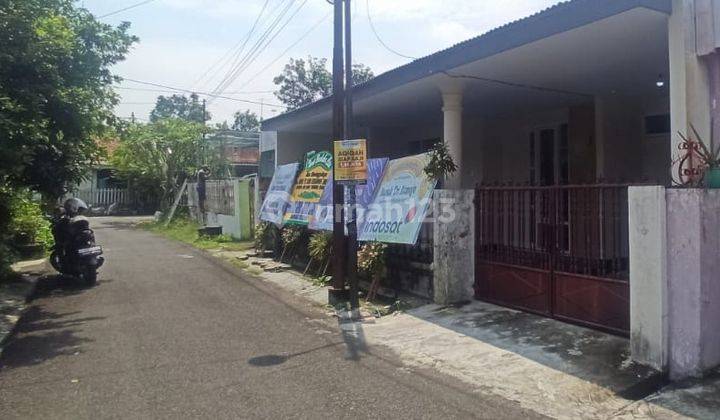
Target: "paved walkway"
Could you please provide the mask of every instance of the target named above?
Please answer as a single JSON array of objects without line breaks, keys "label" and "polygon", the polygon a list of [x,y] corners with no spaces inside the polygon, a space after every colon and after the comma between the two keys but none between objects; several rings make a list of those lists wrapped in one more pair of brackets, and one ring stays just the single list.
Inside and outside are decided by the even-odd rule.
[{"label": "paved walkway", "polygon": [[107,264],[102,270],[99,286],[88,290],[75,287],[72,282],[47,281],[19,324],[18,332],[0,359],[0,418],[24,418],[296,418],[537,418],[541,416],[515,402],[491,393],[470,389],[457,379],[423,368],[407,369],[386,349],[363,346],[355,325],[339,325],[314,308],[274,286],[246,277],[197,251],[143,231],[129,229],[123,219],[94,219],[98,240],[106,249]]}]

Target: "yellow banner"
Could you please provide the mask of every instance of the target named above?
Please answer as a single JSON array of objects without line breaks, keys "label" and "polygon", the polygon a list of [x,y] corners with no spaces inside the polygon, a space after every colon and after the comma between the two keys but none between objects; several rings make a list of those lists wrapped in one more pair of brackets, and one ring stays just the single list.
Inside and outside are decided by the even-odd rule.
[{"label": "yellow banner", "polygon": [[358,139],[354,140],[334,141],[334,180],[339,183],[362,184],[367,181],[367,148],[365,139]]}]

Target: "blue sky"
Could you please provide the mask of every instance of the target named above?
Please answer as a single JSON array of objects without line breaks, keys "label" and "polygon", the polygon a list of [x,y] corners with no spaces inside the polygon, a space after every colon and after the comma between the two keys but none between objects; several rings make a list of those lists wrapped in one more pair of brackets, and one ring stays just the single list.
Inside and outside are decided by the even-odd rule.
[{"label": "blue sky", "polygon": [[[126,61],[117,66],[116,72],[123,77],[203,92],[212,92],[231,66],[217,66],[203,78],[210,68],[244,39],[260,12],[266,0],[155,0],[147,4],[103,19],[107,23],[132,22],[132,33],[140,37],[140,43],[133,48]],[[354,61],[369,65],[376,75],[411,61],[390,52],[378,42],[369,25],[367,3],[376,28],[385,43],[401,54],[413,57],[424,56],[485,32],[503,24],[532,14],[555,4],[558,0],[353,0]],[[251,45],[271,20],[271,12],[289,2],[294,1],[291,11],[299,10],[297,14],[270,44],[262,50],[224,91],[227,96],[269,104],[263,108],[265,119],[282,110],[271,105],[279,103],[272,93],[276,86],[271,82],[290,57],[298,58],[310,55],[331,59],[332,49],[331,6],[324,0],[308,0],[300,7],[304,0],[268,0],[267,7],[256,32],[247,45]],[[119,89],[123,101],[115,112],[123,118],[134,112],[137,117],[146,118],[159,92]],[[231,120],[234,111],[249,109],[260,114],[260,105],[217,99],[208,105],[214,122]],[[98,16],[135,4],[140,0],[86,0],[78,2]],[[283,56],[285,50],[315,25],[319,25]],[[148,89],[154,88],[125,81],[121,87]]]}]

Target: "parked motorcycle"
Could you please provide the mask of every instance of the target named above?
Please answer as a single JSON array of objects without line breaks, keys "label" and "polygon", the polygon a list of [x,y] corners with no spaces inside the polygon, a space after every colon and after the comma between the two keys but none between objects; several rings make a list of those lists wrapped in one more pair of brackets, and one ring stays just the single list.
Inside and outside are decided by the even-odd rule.
[{"label": "parked motorcycle", "polygon": [[83,281],[89,286],[94,286],[97,281],[97,271],[104,263],[102,247],[96,244],[94,232],[90,227],[89,219],[82,215],[88,210],[88,206],[81,200],[76,198],[69,198],[59,210],[54,219],[52,232],[55,240],[55,247],[50,258],[51,265],[61,274],[76,277]]}]

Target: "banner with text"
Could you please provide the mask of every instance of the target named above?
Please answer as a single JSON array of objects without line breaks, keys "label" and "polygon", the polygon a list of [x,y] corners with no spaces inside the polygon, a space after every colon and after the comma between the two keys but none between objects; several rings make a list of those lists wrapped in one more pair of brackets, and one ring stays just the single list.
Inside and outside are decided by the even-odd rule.
[{"label": "banner with text", "polygon": [[304,168],[300,173],[293,189],[290,205],[287,207],[284,219],[285,223],[290,224],[308,225],[322,196],[331,174],[333,162],[332,161],[332,155],[328,152],[322,151],[320,152],[310,152],[306,155],[306,159]]},{"label": "banner with text", "polygon": [[410,244],[415,244],[422,224],[425,218],[431,197],[436,184],[436,180],[429,179],[424,171],[430,159],[429,154],[422,154],[389,161],[385,169],[384,174],[365,215],[365,219],[359,227],[359,241],[377,241],[389,243]]},{"label": "banner with text", "polygon": [[334,173],[334,180],[340,184],[349,185],[364,184],[367,180],[368,171],[367,164],[367,148],[365,139],[358,139],[354,140],[334,141],[334,162],[336,163]]},{"label": "banner with text", "polygon": [[[367,167],[366,184],[356,186],[357,213],[358,227],[362,221],[366,210],[372,199],[376,189],[382,177],[388,158],[375,158],[367,160]],[[333,227],[332,197],[333,181],[332,176],[327,184],[320,201],[315,210],[315,215],[309,225],[309,229],[332,231]],[[353,186],[347,186],[346,189]]]},{"label": "banner with text", "polygon": [[269,188],[262,205],[260,213],[260,220],[266,221],[281,226],[283,222],[284,215],[291,198],[291,192],[299,166],[298,162],[277,167],[274,174]]}]

